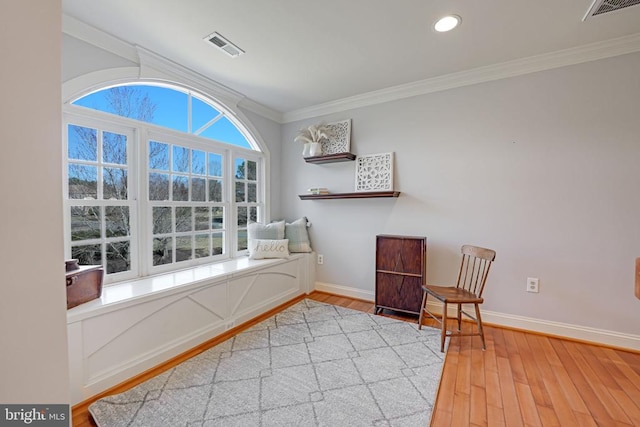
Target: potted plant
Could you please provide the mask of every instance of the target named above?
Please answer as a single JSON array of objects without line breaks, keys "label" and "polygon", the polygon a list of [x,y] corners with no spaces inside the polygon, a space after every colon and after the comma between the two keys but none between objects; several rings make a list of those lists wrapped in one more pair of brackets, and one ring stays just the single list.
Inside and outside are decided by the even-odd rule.
[{"label": "potted plant", "polygon": [[303,157],[318,156],[322,154],[322,150],[320,142],[323,140],[328,140],[332,134],[332,128],[323,122],[318,124],[309,126],[300,130],[298,135],[294,139],[294,141],[304,141]]}]

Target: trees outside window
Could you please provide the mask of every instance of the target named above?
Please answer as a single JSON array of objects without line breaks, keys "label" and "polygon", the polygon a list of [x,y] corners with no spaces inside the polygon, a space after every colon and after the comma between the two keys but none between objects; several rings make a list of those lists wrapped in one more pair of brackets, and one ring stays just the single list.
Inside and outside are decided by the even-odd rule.
[{"label": "trees outside window", "polygon": [[66,159],[65,232],[67,256],[79,259],[81,264],[100,264],[105,267],[107,283],[224,259],[244,252],[247,248],[246,231],[248,222],[262,220],[264,205],[264,157],[223,108],[200,95],[173,87],[145,85],[125,85],[98,91],[77,100],[65,110]]}]

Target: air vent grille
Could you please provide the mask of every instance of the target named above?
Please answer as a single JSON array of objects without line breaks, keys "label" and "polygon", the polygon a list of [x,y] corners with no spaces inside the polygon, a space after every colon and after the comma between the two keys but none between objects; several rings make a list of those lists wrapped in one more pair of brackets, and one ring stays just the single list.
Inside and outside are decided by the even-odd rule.
[{"label": "air vent grille", "polygon": [[244,51],[218,33],[215,32],[203,38],[204,41],[212,44],[227,54],[232,57],[236,57],[241,55],[245,53]]},{"label": "air vent grille", "polygon": [[640,0],[595,0],[586,15],[584,16],[583,21],[590,17],[596,16],[602,14],[622,9],[627,7],[636,5],[640,4]]}]

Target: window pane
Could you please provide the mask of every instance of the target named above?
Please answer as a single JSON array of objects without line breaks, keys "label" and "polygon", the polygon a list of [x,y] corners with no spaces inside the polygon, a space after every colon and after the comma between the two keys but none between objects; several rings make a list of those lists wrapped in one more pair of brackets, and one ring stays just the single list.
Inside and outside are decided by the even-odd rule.
[{"label": "window pane", "polygon": [[189,149],[183,147],[177,146],[173,146],[173,158],[172,169],[174,172],[178,172],[189,173]]},{"label": "window pane", "polygon": [[205,153],[202,151],[192,150],[192,173],[196,175],[205,175],[206,169],[205,159],[206,159]]},{"label": "window pane", "polygon": [[187,126],[188,122],[187,117],[188,109],[187,104],[188,94],[170,88],[147,85],[136,85],[134,87],[140,90],[148,100],[148,102],[153,108],[152,114],[145,121],[187,133]]},{"label": "window pane", "polygon": [[101,252],[101,245],[83,245],[81,246],[73,246],[71,249],[71,257],[74,259],[78,259],[80,265],[102,265]]},{"label": "window pane", "polygon": [[235,159],[235,177],[238,179],[245,179],[245,160],[243,159],[237,159],[239,158]]},{"label": "window pane", "polygon": [[224,228],[224,208],[220,207],[213,207],[212,210],[212,229],[220,229]]},{"label": "window pane", "polygon": [[68,173],[69,198],[74,199],[97,199],[97,167],[93,166],[73,164],[69,164]]},{"label": "window pane", "polygon": [[108,132],[103,132],[103,161],[106,163],[111,163],[125,165],[127,164],[127,139],[125,135]]},{"label": "window pane", "polygon": [[245,229],[241,229],[240,231],[239,229],[237,233],[238,239],[237,251],[245,250],[248,248],[247,241],[247,230]]},{"label": "window pane", "polygon": [[253,206],[251,207],[249,207],[249,221],[252,222],[257,222],[257,207]]},{"label": "window pane", "polygon": [[206,201],[206,182],[204,178],[192,178],[192,201]]},{"label": "window pane", "polygon": [[173,201],[188,201],[188,186],[189,188],[188,178],[184,176],[173,176]]},{"label": "window pane", "polygon": [[214,176],[221,177],[223,169],[222,162],[222,156],[217,154],[209,153],[208,170],[208,176]]},{"label": "window pane", "polygon": [[211,255],[210,244],[211,236],[208,234],[200,234],[195,236],[195,254],[196,258],[207,257]]},{"label": "window pane", "polygon": [[192,124],[194,132],[198,130],[207,123],[220,114],[215,108],[203,101],[197,98],[192,96]]},{"label": "window pane", "polygon": [[253,181],[257,180],[256,163],[255,161],[247,161],[247,179]]},{"label": "window pane", "polygon": [[169,170],[169,146],[166,144],[153,141],[149,141],[149,168],[152,169],[167,171]]},{"label": "window pane", "polygon": [[176,221],[175,219],[176,232],[188,232],[193,230],[192,221],[192,207],[176,207]]},{"label": "window pane", "polygon": [[115,273],[125,271],[129,271],[131,267],[130,264],[130,241],[124,241],[122,242],[116,242],[108,243],[106,255],[107,263],[107,274]]},{"label": "window pane", "polygon": [[212,236],[212,254],[214,255],[218,255],[223,253],[223,251],[224,233],[213,233]]},{"label": "window pane", "polygon": [[70,210],[71,216],[71,240],[73,241],[93,239],[101,237],[101,222],[100,207],[96,206],[71,206]]},{"label": "window pane", "polygon": [[247,186],[247,201],[250,202],[257,202],[257,185],[254,183],[248,183]]},{"label": "window pane", "polygon": [[68,158],[73,159],[89,161],[97,161],[97,130],[74,125],[68,125]]},{"label": "window pane", "polygon": [[188,260],[192,258],[192,239],[189,235],[189,237],[176,237],[176,262]]},{"label": "window pane", "polygon": [[105,167],[103,170],[103,200],[110,200],[114,199],[118,200],[127,200],[127,170],[122,168],[111,168]]},{"label": "window pane", "polygon": [[172,237],[166,237],[164,238],[153,238],[153,264],[154,266],[172,263],[172,255],[173,251],[172,246]]},{"label": "window pane", "polygon": [[169,200],[169,174],[149,173],[149,200]]},{"label": "window pane", "polygon": [[241,206],[237,208],[238,215],[237,222],[238,227],[246,227],[247,225],[247,207]]},{"label": "window pane", "polygon": [[171,207],[153,207],[153,234],[166,234],[171,233],[172,229],[172,220]]},{"label": "window pane", "polygon": [[195,207],[195,231],[207,230],[211,229],[210,228],[210,208],[206,207]]},{"label": "window pane", "polygon": [[242,134],[228,118],[223,117],[201,133],[201,136],[247,148],[251,148],[250,144]]},{"label": "window pane", "polygon": [[216,202],[222,202],[222,184],[221,180],[209,180],[209,201]]},{"label": "window pane", "polygon": [[114,114],[186,132],[187,128],[187,94],[170,88],[142,84],[138,85],[126,85],[110,88],[95,92],[73,102],[74,105],[79,105]]},{"label": "window pane", "polygon": [[130,227],[129,206],[107,206],[105,209],[105,221],[106,237],[121,237],[130,235]]},{"label": "window pane", "polygon": [[236,191],[235,189],[236,197],[236,202],[244,202],[245,200],[245,186],[244,182],[237,182],[235,183]]}]

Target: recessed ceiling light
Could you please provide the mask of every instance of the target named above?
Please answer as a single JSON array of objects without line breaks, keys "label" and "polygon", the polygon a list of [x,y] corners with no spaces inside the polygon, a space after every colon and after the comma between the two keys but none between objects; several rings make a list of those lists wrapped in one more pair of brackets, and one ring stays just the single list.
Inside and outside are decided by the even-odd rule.
[{"label": "recessed ceiling light", "polygon": [[434,25],[434,29],[439,32],[446,32],[451,30],[458,26],[461,22],[461,18],[457,15],[447,15],[437,21]]}]

